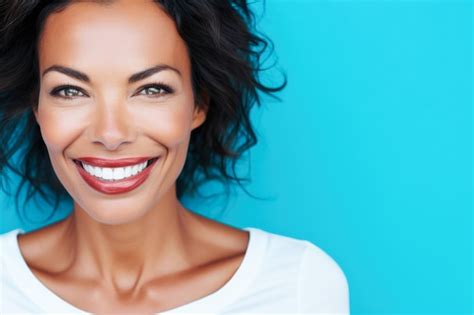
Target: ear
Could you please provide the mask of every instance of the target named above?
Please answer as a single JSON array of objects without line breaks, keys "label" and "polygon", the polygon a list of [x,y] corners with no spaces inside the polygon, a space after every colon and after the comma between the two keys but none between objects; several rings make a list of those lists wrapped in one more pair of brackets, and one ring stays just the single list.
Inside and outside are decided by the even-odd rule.
[{"label": "ear", "polygon": [[209,98],[207,94],[208,93],[203,93],[202,98],[202,102],[198,104],[195,104],[195,108],[193,116],[192,129],[193,130],[198,127],[202,125],[206,119],[207,113],[209,106]]},{"label": "ear", "polygon": [[194,112],[192,126],[192,130],[202,125],[204,122],[206,118],[207,113],[207,109],[197,105]]}]

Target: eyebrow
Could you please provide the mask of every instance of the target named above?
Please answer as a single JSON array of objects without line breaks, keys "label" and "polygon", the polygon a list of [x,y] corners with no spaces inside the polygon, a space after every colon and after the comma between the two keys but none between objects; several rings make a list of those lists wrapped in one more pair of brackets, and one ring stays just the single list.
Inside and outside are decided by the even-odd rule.
[{"label": "eyebrow", "polygon": [[[154,74],[164,70],[171,70],[175,72],[181,76],[181,72],[177,69],[171,66],[164,64],[159,64],[152,67],[142,71],[136,73],[132,75],[128,79],[128,83],[131,84],[144,79]],[[85,82],[90,83],[90,78],[84,73],[74,69],[64,66],[58,65],[54,65],[43,71],[42,76],[51,71],[55,71],[59,72],[76,79]]]}]

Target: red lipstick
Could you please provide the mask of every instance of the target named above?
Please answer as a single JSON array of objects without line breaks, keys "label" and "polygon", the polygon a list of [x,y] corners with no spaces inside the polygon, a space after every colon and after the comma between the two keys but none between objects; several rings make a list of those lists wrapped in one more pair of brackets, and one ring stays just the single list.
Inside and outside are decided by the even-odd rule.
[{"label": "red lipstick", "polygon": [[[108,160],[99,158],[83,157],[74,161],[81,176],[89,186],[98,191],[105,194],[116,194],[125,193],[133,190],[145,182],[154,166],[160,157],[152,158],[147,157],[141,158],[127,158],[115,160]],[[90,174],[83,168],[81,161],[93,166],[104,167],[123,167],[141,163],[150,160],[145,168],[137,174],[130,177],[112,181],[103,179]]]}]

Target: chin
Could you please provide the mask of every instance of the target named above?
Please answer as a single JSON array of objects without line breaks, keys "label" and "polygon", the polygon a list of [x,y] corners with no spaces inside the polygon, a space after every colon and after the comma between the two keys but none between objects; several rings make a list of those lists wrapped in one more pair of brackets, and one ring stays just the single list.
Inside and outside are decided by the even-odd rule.
[{"label": "chin", "polygon": [[138,220],[145,215],[147,212],[152,210],[147,207],[139,207],[136,202],[131,203],[120,201],[122,202],[109,202],[111,203],[104,202],[101,204],[88,205],[84,205],[79,211],[83,211],[90,217],[94,220],[100,223],[108,225],[118,225],[122,224],[131,223]]}]

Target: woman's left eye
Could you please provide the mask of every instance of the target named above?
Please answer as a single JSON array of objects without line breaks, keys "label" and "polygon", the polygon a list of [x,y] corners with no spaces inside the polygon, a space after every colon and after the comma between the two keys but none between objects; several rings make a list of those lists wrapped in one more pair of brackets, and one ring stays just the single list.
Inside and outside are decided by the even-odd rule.
[{"label": "woman's left eye", "polygon": [[[139,95],[150,95],[153,97],[157,97],[162,96],[173,93],[173,89],[167,85],[163,84],[151,84],[143,87],[138,94]],[[144,91],[146,92],[144,93],[140,93]]]}]

